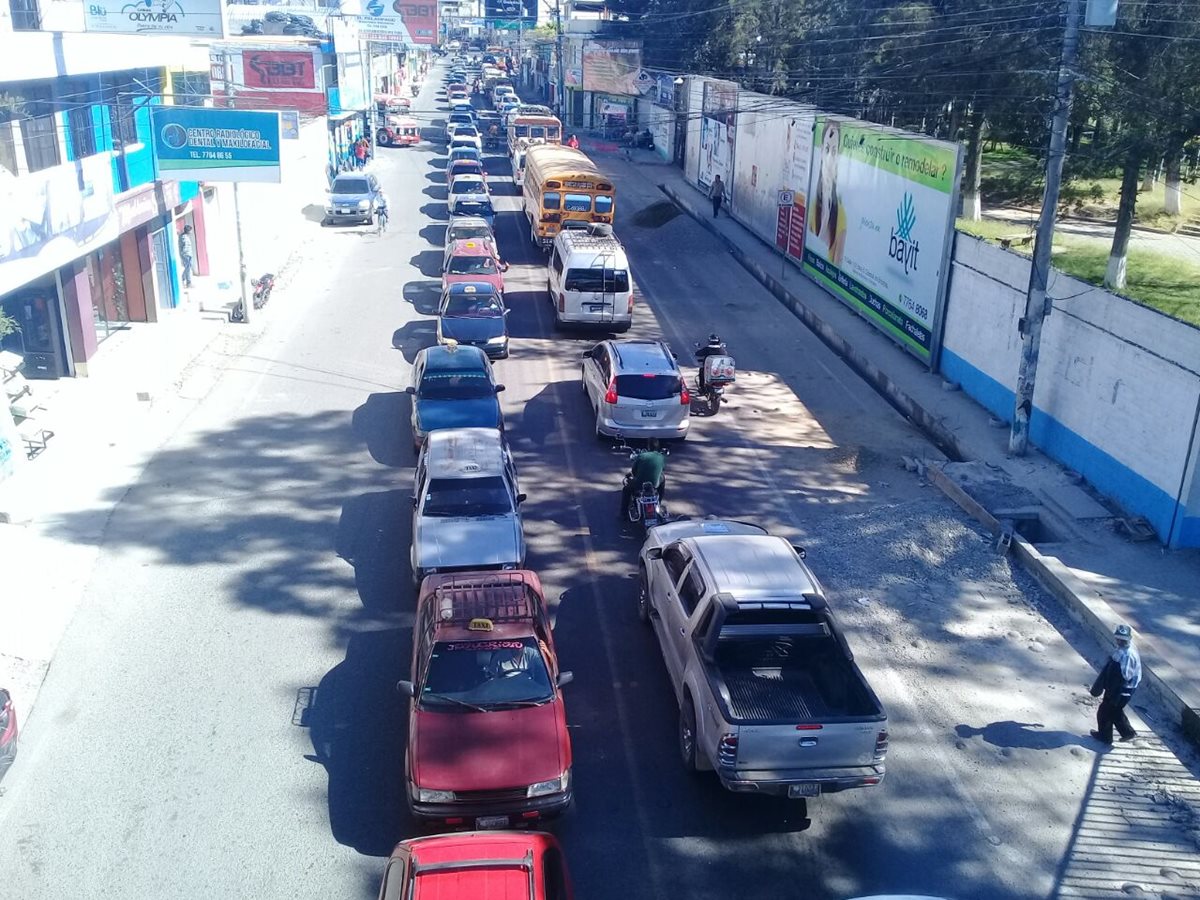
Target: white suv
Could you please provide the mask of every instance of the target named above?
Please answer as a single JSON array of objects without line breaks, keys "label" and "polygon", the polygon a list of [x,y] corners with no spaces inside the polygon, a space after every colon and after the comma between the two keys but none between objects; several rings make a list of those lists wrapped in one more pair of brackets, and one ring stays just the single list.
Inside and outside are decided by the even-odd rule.
[{"label": "white suv", "polygon": [[581,365],[583,387],[595,411],[595,433],[598,438],[618,436],[642,439],[654,438],[683,440],[687,435],[690,423],[690,394],[674,356],[664,342],[648,340],[606,340],[584,352]]}]

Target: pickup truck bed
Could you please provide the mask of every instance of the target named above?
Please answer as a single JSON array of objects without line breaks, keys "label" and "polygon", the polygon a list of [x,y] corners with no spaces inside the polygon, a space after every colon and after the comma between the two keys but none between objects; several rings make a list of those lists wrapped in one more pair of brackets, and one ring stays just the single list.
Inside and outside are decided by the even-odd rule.
[{"label": "pickup truck bed", "polygon": [[715,662],[717,684],[723,682],[726,688],[725,701],[732,720],[758,722],[812,720],[876,715],[878,711],[854,667],[831,637],[781,636],[772,639],[722,640],[718,646]]}]

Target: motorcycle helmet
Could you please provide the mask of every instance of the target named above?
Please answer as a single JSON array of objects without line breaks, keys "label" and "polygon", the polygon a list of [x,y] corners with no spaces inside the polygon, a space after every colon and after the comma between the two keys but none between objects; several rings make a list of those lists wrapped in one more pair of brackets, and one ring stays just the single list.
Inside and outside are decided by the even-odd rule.
[{"label": "motorcycle helmet", "polygon": [[1132,629],[1126,624],[1123,623],[1116,626],[1113,633],[1115,639],[1119,642],[1126,643],[1132,640]]}]

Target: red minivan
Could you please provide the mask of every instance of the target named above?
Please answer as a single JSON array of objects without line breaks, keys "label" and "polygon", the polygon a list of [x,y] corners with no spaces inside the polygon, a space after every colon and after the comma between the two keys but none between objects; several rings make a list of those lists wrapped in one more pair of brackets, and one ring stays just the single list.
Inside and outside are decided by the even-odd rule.
[{"label": "red minivan", "polygon": [[571,770],[572,756],[561,687],[573,679],[570,672],[559,672],[548,615],[538,575],[526,570],[464,572],[428,576],[422,583],[417,607],[411,682],[400,682],[400,688],[411,697],[406,772],[410,808],[417,819],[445,826],[462,826],[481,830],[509,828],[562,814],[572,800]]},{"label": "red minivan", "polygon": [[553,836],[538,832],[499,831],[483,833],[479,832],[418,838],[398,843],[387,863],[379,900],[527,900],[571,900],[573,894],[568,871],[561,847]]}]

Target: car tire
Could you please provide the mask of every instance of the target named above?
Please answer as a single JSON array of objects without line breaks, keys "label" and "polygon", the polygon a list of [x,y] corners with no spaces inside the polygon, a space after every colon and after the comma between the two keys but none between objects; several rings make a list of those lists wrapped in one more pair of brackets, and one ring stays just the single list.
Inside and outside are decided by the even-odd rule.
[{"label": "car tire", "polygon": [[639,620],[646,624],[650,623],[649,589],[648,584],[648,573],[644,564],[639,564],[638,589],[638,598],[637,611]]},{"label": "car tire", "polygon": [[696,717],[694,704],[690,693],[685,691],[680,710],[678,740],[681,761],[685,770],[691,773],[697,773],[699,769],[697,757]]}]

